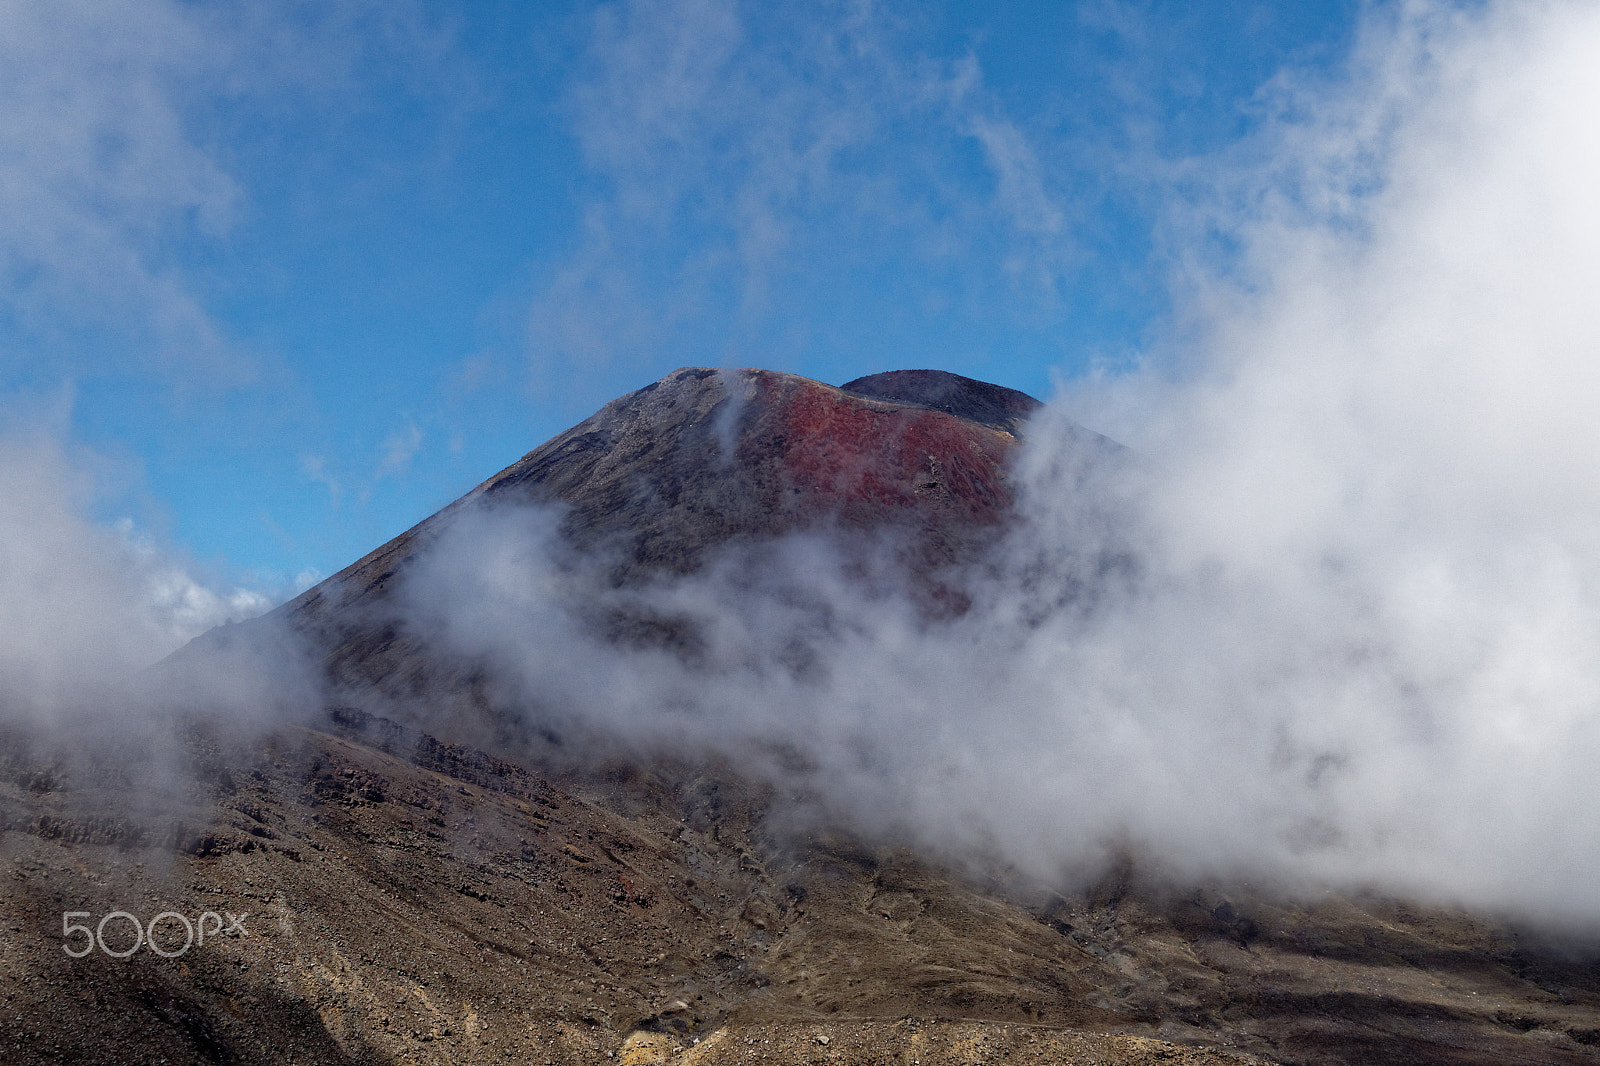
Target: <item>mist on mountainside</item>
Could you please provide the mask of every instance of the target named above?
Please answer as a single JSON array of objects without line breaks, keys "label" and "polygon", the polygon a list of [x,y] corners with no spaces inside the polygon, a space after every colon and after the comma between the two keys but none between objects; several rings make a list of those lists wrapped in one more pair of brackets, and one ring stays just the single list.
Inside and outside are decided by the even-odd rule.
[{"label": "mist on mountainside", "polygon": [[[1600,422],[1600,320],[1588,295],[1600,288],[1600,219],[1590,187],[1600,136],[1583,117],[1600,99],[1592,62],[1600,18],[1573,8],[1497,8],[1479,20],[1416,6],[1369,38],[1352,88],[1252,147],[1272,164],[1241,159],[1236,183],[1212,191],[1253,204],[1243,253],[1224,265],[1192,261],[1189,332],[1179,357],[1151,356],[1141,370],[1073,384],[1031,425],[1014,473],[1020,518],[958,580],[971,605],[954,617],[928,618],[894,589],[891,566],[861,581],[860,554],[813,535],[729,550],[696,575],[598,592],[551,548],[558,516],[497,511],[464,518],[412,580],[413,625],[454,650],[486,658],[505,700],[611,728],[638,747],[672,743],[758,761],[861,825],[960,855],[998,857],[1042,878],[1091,873],[1126,849],[1178,875],[1267,877],[1298,888],[1374,886],[1589,927],[1600,921],[1600,789],[1592,772],[1600,746],[1600,485],[1593,468]],[[696,655],[595,642],[584,620],[605,605],[693,621]],[[1093,469],[1061,461],[1067,413],[1130,444],[1138,458]],[[1212,203],[1200,200],[1185,221],[1201,226]]]},{"label": "mist on mountainside", "polygon": [[[1557,4],[1467,16],[1414,5],[1373,26],[1349,88],[1280,86],[1285,114],[1172,214],[1181,329],[1134,369],[1070,383],[1030,425],[1011,471],[1018,515],[981,555],[940,576],[961,592],[961,610],[930,614],[909,590],[892,539],[845,542],[816,531],[714,553],[695,574],[608,583],[605,560],[573,556],[557,537],[560,513],[519,507],[464,511],[404,579],[398,625],[415,638],[484,664],[496,702],[531,728],[578,725],[636,751],[714,752],[770,777],[869,833],[903,835],[950,856],[998,859],[1042,879],[1090,877],[1126,851],[1179,877],[1264,877],[1292,888],[1373,886],[1590,927],[1600,921],[1600,715],[1600,482],[1592,469],[1600,423],[1599,211],[1592,192],[1600,135],[1587,117],[1600,102],[1600,16]],[[4,661],[9,713],[40,719],[117,705],[128,675],[178,643],[120,549],[76,511],[27,494],[48,477],[16,482],[6,585],[39,595],[11,598]],[[227,632],[197,649],[188,681],[149,700],[294,712],[331,697],[294,648],[242,670],[213,658]],[[608,641],[593,620],[610,609],[689,622],[694,647]],[[1062,462],[1071,419],[1104,431],[1132,449],[1114,463]],[[1213,222],[1244,215],[1238,252],[1206,243]]]}]

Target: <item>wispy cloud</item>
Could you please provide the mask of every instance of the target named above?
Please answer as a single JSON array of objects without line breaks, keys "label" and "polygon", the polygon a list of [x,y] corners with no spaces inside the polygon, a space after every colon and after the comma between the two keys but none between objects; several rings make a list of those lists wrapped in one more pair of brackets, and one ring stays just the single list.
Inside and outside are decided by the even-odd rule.
[{"label": "wispy cloud", "polygon": [[408,469],[422,446],[424,435],[420,427],[413,422],[408,421],[404,428],[388,435],[383,443],[382,454],[375,475],[377,479],[399,476]]},{"label": "wispy cloud", "polygon": [[48,720],[59,714],[81,713],[125,690],[133,674],[213,626],[259,615],[272,604],[264,593],[246,588],[218,589],[204,583],[175,554],[163,551],[127,519],[105,526],[89,517],[101,495],[94,472],[95,458],[79,448],[68,448],[46,427],[0,436],[0,588],[0,718]]},{"label": "wispy cloud", "polygon": [[325,487],[329,495],[330,502],[337,507],[343,495],[343,485],[328,469],[327,460],[322,455],[302,454],[300,461],[301,472],[307,480]]},{"label": "wispy cloud", "polygon": [[224,83],[233,48],[216,34],[197,8],[164,0],[108,5],[70,1],[62,4],[8,3],[0,6],[0,94],[8,101],[0,120],[0,296],[24,329],[47,334],[89,321],[138,331],[156,340],[159,360],[232,378],[242,370],[215,324],[162,247],[175,234],[221,235],[230,227],[240,204],[240,187],[198,139],[185,103],[191,85]]},{"label": "wispy cloud", "polygon": [[435,91],[429,80],[437,77],[470,106],[471,86],[444,57],[449,32],[423,16],[419,4],[347,0],[312,11],[290,1],[235,7],[155,0],[108,4],[77,0],[46,4],[6,0],[0,9],[0,240],[0,317],[7,364],[33,378],[112,373],[173,388],[236,387],[258,379],[257,359],[208,305],[214,281],[204,263],[254,210],[242,163],[254,147],[235,138],[244,117],[318,101],[316,112],[331,124],[360,105],[381,54],[385,78],[397,68],[415,72],[415,91]]},{"label": "wispy cloud", "polygon": [[[1047,878],[1093,871],[1120,850],[1184,877],[1240,876],[1305,888],[1369,886],[1600,927],[1600,785],[1600,486],[1593,463],[1600,446],[1600,215],[1592,184],[1599,155],[1600,12],[1586,2],[1477,7],[1414,3],[1374,11],[1344,77],[1287,75],[1276,88],[1289,102],[1252,142],[1223,152],[1174,209],[1173,243],[1187,269],[1188,352],[1067,397],[1066,405],[1139,446],[1139,459],[1117,468],[1077,464],[1060,408],[1037,419],[1016,474],[1023,518],[970,578],[971,611],[931,623],[813,538],[736,549],[694,577],[599,592],[556,540],[557,515],[492,513],[465,517],[432,560],[412,571],[413,626],[490,668],[503,705],[539,721],[605,728],[646,748],[677,742],[765,765],[858,821],[961,854],[995,856]],[[699,638],[693,666],[663,648],[621,649],[596,635],[591,619],[611,609],[692,623]]]},{"label": "wispy cloud", "polygon": [[[968,55],[943,56],[920,46],[913,25],[870,2],[761,10],[730,0],[629,0],[602,6],[566,105],[587,166],[583,228],[569,257],[552,269],[531,313],[535,357],[577,363],[627,358],[653,367],[694,354],[699,362],[733,359],[749,345],[794,331],[824,333],[844,324],[828,292],[880,270],[929,271],[957,291],[1023,282],[1030,300],[1056,289],[1071,257],[1070,212],[1058,200],[1022,126],[985,90],[977,63]],[[970,271],[993,255],[993,269]]]}]

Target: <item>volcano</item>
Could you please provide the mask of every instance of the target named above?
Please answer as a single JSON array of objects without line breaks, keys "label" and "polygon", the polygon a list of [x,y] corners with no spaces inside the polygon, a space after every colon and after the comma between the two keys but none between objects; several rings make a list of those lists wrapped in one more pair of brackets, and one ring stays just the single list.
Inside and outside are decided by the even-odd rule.
[{"label": "volcano", "polygon": [[[233,651],[293,645],[311,662],[314,695],[288,719],[223,713],[188,699],[157,726],[65,741],[15,725],[0,739],[0,916],[7,930],[0,967],[0,1053],[6,1062],[719,1064],[724,1063],[1578,1063],[1600,1059],[1600,970],[1496,918],[1376,896],[1284,899],[1242,884],[1168,884],[1123,861],[1085,890],[1025,883],[999,864],[952,866],[895,840],[790,818],[775,783],[719,754],[625,748],[577,753],[559,736],[511,746],[462,719],[506,715],[472,658],[437,646],[404,622],[406,584],[471,514],[548,515],[574,571],[600,591],[648,587],[705,569],[729,551],[803,534],[862,550],[856,565],[898,567],[925,615],[962,612],[960,572],[1020,517],[1014,465],[1041,405],[1023,393],[933,370],[894,371],[834,387],[781,372],[685,368],[620,399],[531,452],[445,509],[262,618],[204,635],[161,668],[227,670]],[[680,653],[686,637],[636,615],[600,627],[600,636]],[[1125,461],[1123,448],[1086,430],[1067,428],[1051,438],[1085,467]]]},{"label": "volcano", "polygon": [[[458,501],[278,609],[272,616],[224,635],[231,640],[248,639],[251,627],[282,625],[309,642],[336,688],[370,687],[407,700],[423,690],[458,715],[473,713],[458,697],[473,682],[472,664],[441,661],[429,642],[406,631],[393,597],[405,574],[459,517],[485,508],[541,506],[557,510],[564,544],[607,565],[603,583],[622,585],[695,572],[710,554],[806,531],[823,531],[841,543],[888,537],[894,544],[896,563],[931,611],[960,610],[961,594],[940,581],[940,575],[974,555],[1001,530],[1014,503],[1007,467],[1038,401],[1020,392],[935,370],[899,371],[859,378],[837,388],[799,376],[768,371],[685,368],[611,403],[486,481]],[[617,637],[683,639],[659,620],[612,616],[607,623]],[[1119,453],[1119,446],[1087,430],[1071,429],[1066,440],[1088,458]]]},{"label": "volcano", "polygon": [[[1012,502],[1006,467],[1026,420],[1041,404],[1024,393],[934,370],[900,371],[861,378],[836,388],[788,373],[687,367],[607,405],[593,416],[534,450],[442,511],[281,607],[274,619],[312,637],[338,683],[379,683],[402,674],[427,651],[386,625],[376,625],[399,577],[461,512],[488,506],[542,504],[560,507],[562,537],[582,551],[608,553],[615,582],[693,572],[713,549],[819,527],[850,531],[892,530],[899,534],[911,570],[927,575],[969,554],[1001,525]],[[1084,448],[1115,448],[1106,440],[1082,430]]]}]

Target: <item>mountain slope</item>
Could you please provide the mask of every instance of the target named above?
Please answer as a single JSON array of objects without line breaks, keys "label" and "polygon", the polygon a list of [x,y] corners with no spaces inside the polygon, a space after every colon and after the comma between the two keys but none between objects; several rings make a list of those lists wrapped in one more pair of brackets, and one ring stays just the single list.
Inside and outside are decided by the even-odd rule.
[{"label": "mountain slope", "polygon": [[[1052,891],[996,867],[953,868],[825,821],[802,821],[774,786],[711,754],[613,754],[597,760],[526,746],[486,752],[344,702],[376,690],[420,692],[423,703],[474,691],[473,664],[452,662],[397,620],[396,600],[407,574],[462,516],[480,507],[556,506],[564,540],[614,586],[692,571],[720,546],[808,529],[846,540],[893,530],[899,565],[926,575],[958,562],[1005,526],[1012,500],[1008,467],[1035,403],[1021,394],[934,371],[893,372],[834,387],[772,372],[686,369],[619,400],[527,455],[458,502],[261,620],[216,633],[188,648],[169,669],[291,634],[309,644],[330,696],[288,724],[198,712],[66,739],[15,726],[0,737],[0,1052],[7,1062],[713,1063],[1240,1062],[1578,1063],[1600,1058],[1600,973],[1503,921],[1381,898],[1280,898],[1237,884],[1171,886],[1125,865],[1085,891]],[[94,925],[116,910],[146,921],[161,913],[246,915],[244,926],[176,955],[69,956],[63,922]],[[1071,438],[1092,458],[1117,453],[1087,431]],[[105,927],[113,952],[133,940],[128,918]],[[455,704],[431,704],[421,720],[450,727]],[[182,931],[170,917],[160,935],[175,950]]]},{"label": "mountain slope", "polygon": [[[307,635],[337,683],[394,689],[395,678],[408,678],[406,688],[467,685],[471,666],[434,664],[428,681],[419,676],[432,651],[400,625],[392,597],[401,574],[464,513],[481,508],[542,505],[559,509],[565,542],[608,561],[614,583],[694,571],[715,550],[808,529],[896,534],[906,570],[928,581],[930,598],[939,568],[972,555],[1000,526],[1012,501],[1006,466],[1026,416],[1040,405],[1023,394],[937,371],[904,371],[864,378],[839,389],[798,376],[767,371],[685,368],[620,399],[534,450],[451,505],[248,627],[281,624]],[[1115,448],[1108,441],[1082,430],[1085,450]]]}]

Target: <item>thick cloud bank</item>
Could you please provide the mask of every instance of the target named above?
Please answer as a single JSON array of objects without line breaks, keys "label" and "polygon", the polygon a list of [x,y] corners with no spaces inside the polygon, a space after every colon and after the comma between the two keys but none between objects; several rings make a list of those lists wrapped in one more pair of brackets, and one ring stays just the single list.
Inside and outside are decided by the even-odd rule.
[{"label": "thick cloud bank", "polygon": [[[1094,869],[1112,849],[1130,847],[1186,875],[1274,876],[1305,885],[1376,885],[1561,920],[1600,923],[1600,335],[1600,208],[1593,189],[1600,166],[1600,13],[1587,4],[1535,3],[1461,11],[1413,4],[1374,19],[1347,83],[1279,86],[1286,117],[1239,151],[1222,179],[1173,217],[1172,233],[1224,233],[1224,242],[1180,244],[1188,298],[1184,355],[1072,390],[1036,425],[1020,466],[1024,520],[968,580],[975,606],[958,619],[929,622],[891,588],[866,587],[823,541],[800,539],[675,582],[599,595],[555,547],[549,518],[488,513],[463,522],[412,584],[417,626],[494,664],[502,695],[544,714],[579,713],[651,742],[666,739],[770,760],[870,827],[908,829],[928,844],[997,855],[1044,876]],[[692,659],[659,647],[621,651],[589,636],[592,620],[614,609],[696,620]],[[1064,409],[1134,446],[1138,460],[1099,475],[1065,464],[1052,421]]]},{"label": "thick cloud bank", "polygon": [[194,636],[224,622],[241,620],[262,613],[271,603],[264,595],[247,589],[217,590],[196,579],[184,564],[137,535],[129,521],[105,527],[88,516],[96,495],[93,457],[66,449],[55,434],[39,430],[0,437],[0,620],[0,721],[56,722],[64,718],[103,717],[110,708],[126,709],[141,671]]}]

